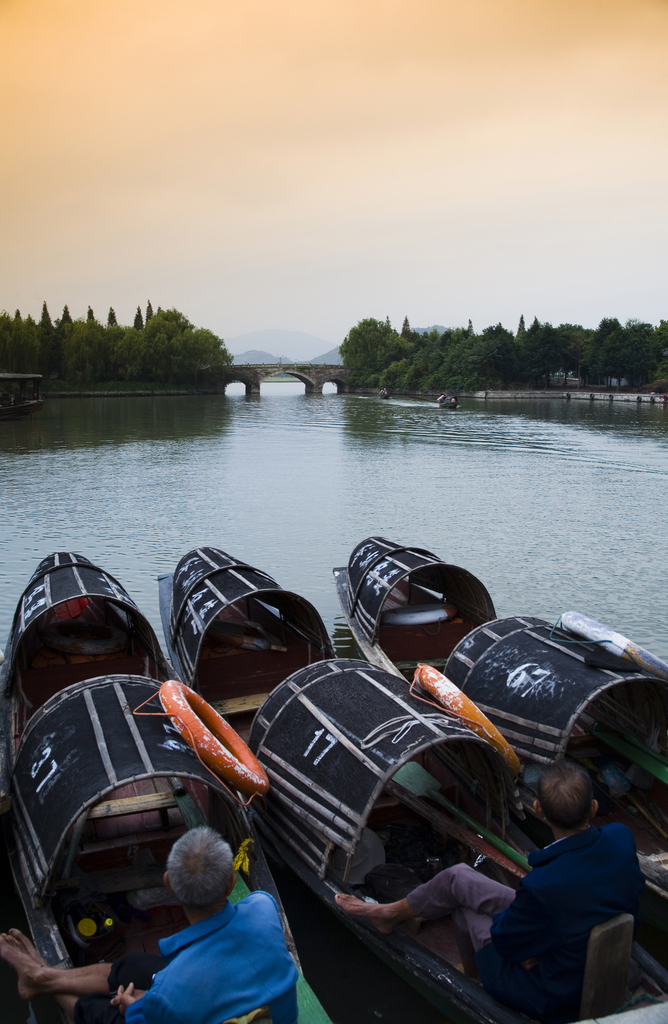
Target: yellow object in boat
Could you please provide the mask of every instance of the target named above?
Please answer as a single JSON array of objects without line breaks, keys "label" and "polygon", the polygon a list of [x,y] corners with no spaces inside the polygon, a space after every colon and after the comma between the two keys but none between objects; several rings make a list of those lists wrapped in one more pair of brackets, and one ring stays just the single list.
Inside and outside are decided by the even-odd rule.
[{"label": "yellow object in boat", "polygon": [[446,710],[460,719],[465,726],[487,741],[501,754],[514,777],[519,775],[520,763],[516,753],[500,732],[475,704],[453,683],[445,676],[433,667],[425,664],[418,664],[414,676],[413,682],[418,684],[428,693]]}]

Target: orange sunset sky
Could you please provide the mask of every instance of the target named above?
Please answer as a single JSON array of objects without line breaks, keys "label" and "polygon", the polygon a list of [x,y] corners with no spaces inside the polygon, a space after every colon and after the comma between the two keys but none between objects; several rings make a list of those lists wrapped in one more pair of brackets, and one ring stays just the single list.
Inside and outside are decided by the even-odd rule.
[{"label": "orange sunset sky", "polygon": [[123,322],[131,321],[137,303],[179,307],[195,321],[227,337],[264,328],[297,328],[336,344],[362,316],[409,318],[413,325],[502,322],[514,330],[519,316],[594,325],[604,316],[668,319],[666,280],[668,130],[668,0],[164,0],[0,0],[1,231],[0,308],[38,315],[45,298],[54,317],[67,301],[74,316],[84,315],[89,302],[102,320],[112,304]]}]

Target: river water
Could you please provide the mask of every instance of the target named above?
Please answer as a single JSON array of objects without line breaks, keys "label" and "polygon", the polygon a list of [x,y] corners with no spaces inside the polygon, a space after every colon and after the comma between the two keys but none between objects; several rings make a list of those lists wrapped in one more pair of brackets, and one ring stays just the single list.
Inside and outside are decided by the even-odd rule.
[{"label": "river water", "polygon": [[[264,384],[262,396],[245,397],[234,384],[225,396],[50,400],[32,421],[0,423],[0,636],[6,637],[18,598],[39,559],[56,549],[80,552],[118,577],[161,635],[156,578],[195,545],[212,544],[270,573],[284,586],[302,594],[317,606],[344,656],[353,652],[336,600],[332,567],[345,564],[354,545],[370,534],[428,548],[448,561],[469,569],[487,585],[499,615],[526,613],[553,620],[571,608],[603,621],[668,660],[668,533],[664,503],[668,478],[668,411],[658,406],[572,401],[463,401],[456,413],[440,409],[431,402],[329,394],[305,396],[302,384]],[[441,1020],[434,1010],[398,982],[288,879],[285,894],[304,936],[314,937],[305,953],[322,999],[340,1024]],[[0,984],[11,1000],[11,976],[3,971]],[[13,1020],[24,1021],[27,1015],[13,1002]]]}]

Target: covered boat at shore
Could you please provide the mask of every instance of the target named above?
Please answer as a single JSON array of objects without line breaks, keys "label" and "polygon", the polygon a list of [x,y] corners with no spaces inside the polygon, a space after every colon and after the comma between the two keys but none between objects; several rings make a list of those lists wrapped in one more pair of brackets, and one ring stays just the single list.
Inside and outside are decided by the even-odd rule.
[{"label": "covered boat at shore", "polygon": [[[366,945],[457,1024],[520,1024],[528,1018],[496,1002],[476,983],[462,974],[452,920],[421,922],[417,931],[404,925],[384,935],[364,918],[348,915],[334,901],[339,892],[388,901],[386,884],[400,880],[407,886],[403,895],[444,867],[465,860],[493,878],[516,888],[528,868],[525,853],[536,846],[523,832],[521,801],[509,768],[497,750],[446,713],[429,707],[409,693],[403,680],[363,661],[331,660],[299,670],[271,693],[255,717],[249,744],[267,772],[271,785],[265,804],[253,812],[265,840],[323,902]],[[636,944],[633,955],[643,971],[648,990],[657,994],[668,989],[668,973]]]},{"label": "covered boat at shore", "polygon": [[350,557],[348,566],[334,569],[338,597],[344,614],[361,654],[373,664],[410,679],[418,662],[442,668],[455,647],[470,631],[497,616],[488,590],[474,575],[465,569],[445,562],[426,549],[397,544],[380,537],[370,537],[357,545]]},{"label": "covered boat at shore", "polygon": [[[660,676],[662,662],[650,656],[643,661],[656,667],[656,673],[639,664],[640,656],[624,657],[568,628],[529,616],[516,616],[489,622],[464,638],[450,656],[444,674],[483,712],[514,749],[523,764],[518,784],[526,819],[521,827],[541,847],[552,841],[551,833],[533,811],[540,765],[564,757],[577,760],[590,772],[600,812],[595,824],[601,826],[613,820],[625,824],[634,835],[642,869],[648,883],[640,905],[643,918],[668,931],[668,681]],[[568,612],[564,621],[592,622]]]},{"label": "covered boat at shore", "polygon": [[243,734],[249,729],[253,714],[276,685],[297,669],[333,656],[333,648],[325,626],[317,610],[301,596],[284,589],[268,574],[214,547],[202,547],[190,552],[181,559],[174,573],[159,577],[161,617],[169,656],[181,679],[226,717],[233,716],[235,728]]},{"label": "covered boat at shore", "polygon": [[43,408],[43,400],[40,395],[40,383],[43,378],[41,374],[5,373],[0,373],[0,420],[18,419],[27,416],[31,416]]}]

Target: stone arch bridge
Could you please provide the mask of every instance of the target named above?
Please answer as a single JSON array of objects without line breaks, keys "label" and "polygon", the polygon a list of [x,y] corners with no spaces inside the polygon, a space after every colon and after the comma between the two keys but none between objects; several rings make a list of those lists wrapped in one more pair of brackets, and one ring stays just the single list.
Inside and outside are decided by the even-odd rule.
[{"label": "stone arch bridge", "polygon": [[321,393],[325,383],[332,383],[336,385],[338,393],[345,393],[351,369],[340,365],[310,364],[239,364],[228,367],[226,383],[242,382],[245,386],[247,395],[260,394],[260,384],[277,374],[289,374],[305,384],[306,393]]}]

